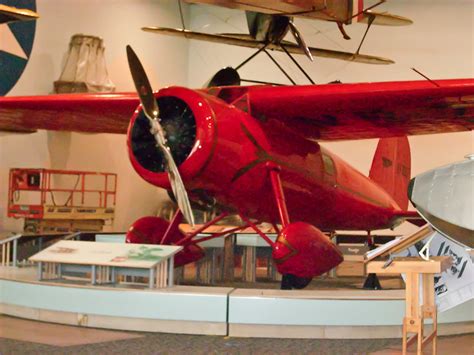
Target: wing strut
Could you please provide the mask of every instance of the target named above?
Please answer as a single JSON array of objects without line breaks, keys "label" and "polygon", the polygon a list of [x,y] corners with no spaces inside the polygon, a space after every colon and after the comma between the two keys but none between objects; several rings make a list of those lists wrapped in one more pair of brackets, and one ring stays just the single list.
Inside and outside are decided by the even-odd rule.
[{"label": "wing strut", "polygon": [[[237,71],[254,58],[261,52],[265,52],[267,55],[278,68],[288,79],[294,86],[296,83],[291,77],[281,66],[276,60],[266,49],[269,44],[265,44],[265,45],[261,47],[254,53],[237,66],[235,68],[236,72]],[[297,67],[305,76],[311,84],[316,84],[309,75],[301,66],[296,60],[290,53],[283,44],[280,43],[279,46],[288,56],[293,62]],[[280,85],[282,84],[271,83],[252,80],[243,79],[241,80],[247,82],[258,83],[276,85]]]},{"label": "wing strut", "polygon": [[355,53],[355,54],[359,54],[359,52],[371,26],[373,23],[376,17],[375,15],[371,14],[369,14],[368,17],[368,24],[365,32],[362,38],[358,48]]},{"label": "wing strut", "polygon": [[293,85],[296,85],[296,83],[291,77],[281,66],[271,55],[268,51],[264,50],[265,54],[267,54],[267,55],[279,69],[290,81]]},{"label": "wing strut", "polygon": [[265,50],[268,45],[269,44],[266,44],[260,48],[253,54],[236,67],[235,70],[239,70],[242,67],[249,62],[260,53]]},{"label": "wing strut", "polygon": [[305,76],[309,81],[310,83],[314,85],[315,83],[309,75],[301,66],[296,60],[285,47],[283,44],[280,44],[280,46],[288,56],[298,68]]}]

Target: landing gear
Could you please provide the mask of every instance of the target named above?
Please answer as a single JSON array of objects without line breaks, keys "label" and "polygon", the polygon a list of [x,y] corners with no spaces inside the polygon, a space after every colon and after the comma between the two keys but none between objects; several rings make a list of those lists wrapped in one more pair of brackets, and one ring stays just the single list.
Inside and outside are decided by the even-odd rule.
[{"label": "landing gear", "polygon": [[364,289],[377,290],[381,290],[382,288],[377,276],[375,273],[369,273],[364,283],[363,287]]},{"label": "landing gear", "polygon": [[281,285],[281,289],[303,289],[310,283],[313,277],[327,272],[342,262],[343,258],[341,253],[328,238],[320,230],[309,224],[302,222],[290,222],[283,190],[280,178],[280,174],[281,168],[271,163],[267,163],[272,188],[282,226],[277,239],[272,245],[272,256],[279,272],[283,275]]},{"label": "landing gear", "polygon": [[284,274],[283,276],[282,274],[281,288],[279,289],[283,290],[302,289],[306,287],[312,280],[312,278],[306,278],[300,277],[290,274]]},{"label": "landing gear", "polygon": [[[377,275],[374,273],[369,273],[364,283],[363,288],[364,289],[377,290],[381,290],[382,288]],[[375,239],[371,236],[370,231],[368,231],[367,242],[367,244],[369,248],[369,250],[372,250],[376,248],[374,240]]]}]

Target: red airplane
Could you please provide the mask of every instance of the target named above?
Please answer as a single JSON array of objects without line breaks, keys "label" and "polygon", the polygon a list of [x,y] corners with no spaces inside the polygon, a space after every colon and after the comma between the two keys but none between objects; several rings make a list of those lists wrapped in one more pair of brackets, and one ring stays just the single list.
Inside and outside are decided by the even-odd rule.
[{"label": "red airplane", "polygon": [[[169,87],[153,93],[142,68],[132,50],[128,49],[129,61],[139,97],[134,93],[111,94],[73,94],[0,98],[0,130],[25,132],[40,129],[106,133],[127,133],[129,154],[133,167],[146,181],[163,188],[173,190],[179,206],[188,222],[193,223],[186,192],[190,193],[191,199],[219,206],[223,214],[188,236],[179,231],[180,212],[169,222],[156,217],[146,217],[134,223],[128,234],[128,241],[133,242],[183,245],[185,249],[177,256],[176,267],[197,260],[204,255],[197,243],[204,240],[194,237],[208,226],[217,222],[228,213],[238,213],[246,223],[264,238],[273,249],[273,258],[279,272],[283,274],[282,288],[303,288],[316,276],[328,271],[343,260],[341,253],[322,231],[347,230],[372,230],[393,227],[403,219],[415,216],[414,212],[407,211],[407,187],[410,177],[410,155],[406,135],[413,135],[472,130],[474,126],[474,79],[295,86],[221,86],[195,90],[182,87]],[[316,142],[325,141],[373,138],[381,137],[368,178]],[[276,242],[272,242],[255,224],[263,221],[281,225]]]}]

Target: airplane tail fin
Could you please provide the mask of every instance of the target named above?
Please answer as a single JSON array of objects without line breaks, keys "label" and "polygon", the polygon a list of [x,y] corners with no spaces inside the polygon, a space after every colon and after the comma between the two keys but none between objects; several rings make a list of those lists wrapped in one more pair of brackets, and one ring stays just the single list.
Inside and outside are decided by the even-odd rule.
[{"label": "airplane tail fin", "polygon": [[411,158],[409,142],[406,136],[402,137],[380,138],[371,166],[369,177],[387,191],[394,199],[402,210],[407,210],[408,206],[408,196],[407,191],[411,173]]}]

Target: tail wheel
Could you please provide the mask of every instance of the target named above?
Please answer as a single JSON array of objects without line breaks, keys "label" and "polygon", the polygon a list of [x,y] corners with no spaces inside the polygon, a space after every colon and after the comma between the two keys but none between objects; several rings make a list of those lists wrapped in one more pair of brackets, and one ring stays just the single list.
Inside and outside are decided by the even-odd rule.
[{"label": "tail wheel", "polygon": [[304,289],[312,281],[312,277],[299,277],[295,275],[291,274],[284,274],[283,276],[282,274],[281,289],[283,290],[300,289]]}]

